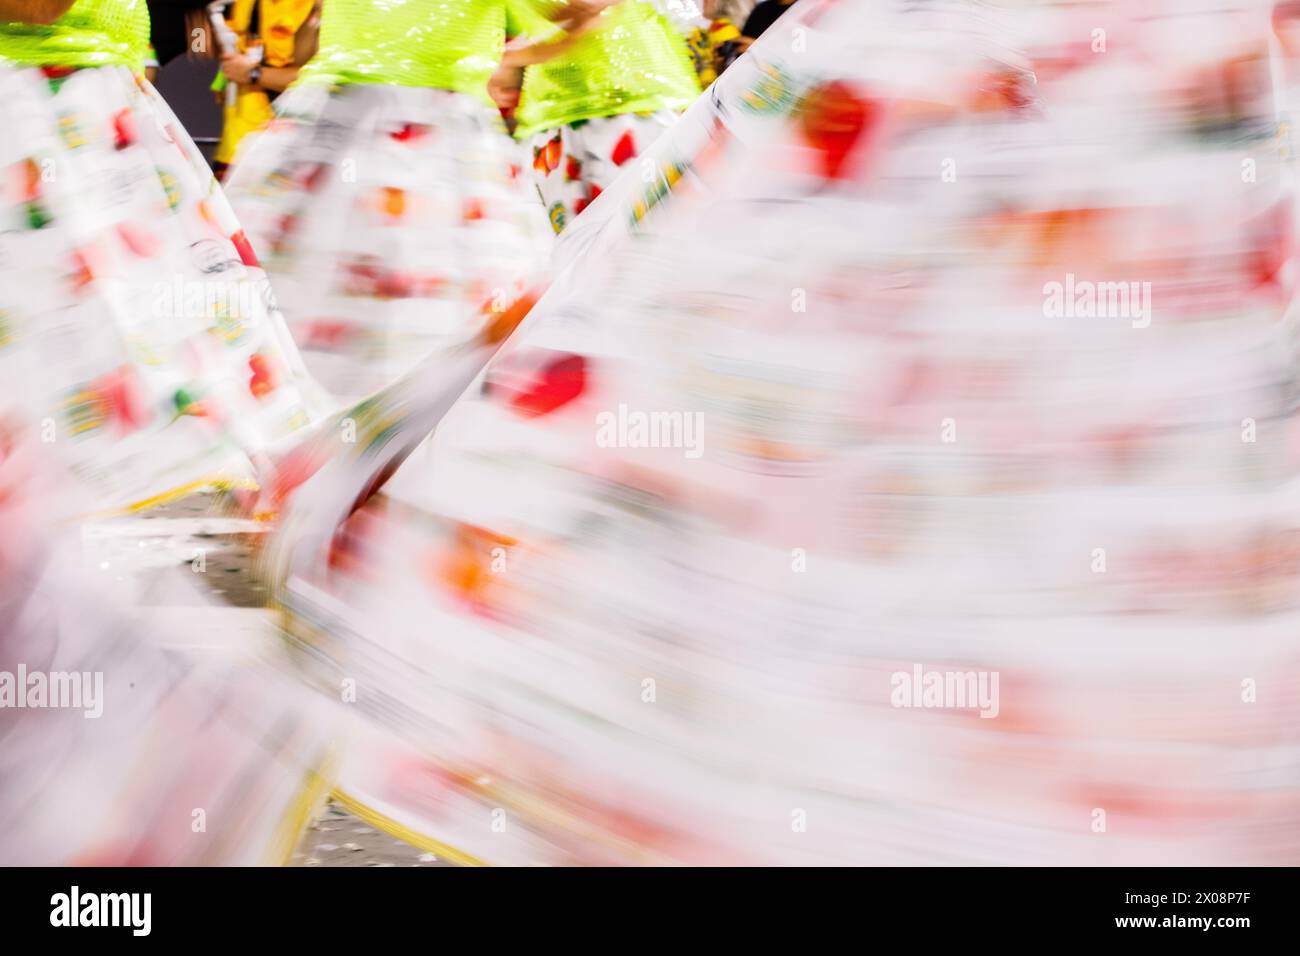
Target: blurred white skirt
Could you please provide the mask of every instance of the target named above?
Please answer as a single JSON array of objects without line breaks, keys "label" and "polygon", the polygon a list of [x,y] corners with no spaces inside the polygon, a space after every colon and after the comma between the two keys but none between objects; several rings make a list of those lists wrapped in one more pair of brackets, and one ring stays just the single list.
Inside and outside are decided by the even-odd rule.
[{"label": "blurred white skirt", "polygon": [[[342,787],[377,813],[491,863],[1046,864],[1276,864],[1296,861],[1296,778],[1279,772],[1278,754],[1294,752],[1300,576],[1295,364],[1294,181],[1276,149],[1268,46],[1215,12],[1199,25],[1233,43],[1217,51],[1225,73],[1192,102],[1183,83],[1208,57],[1198,44],[1168,62],[1086,54],[1038,86],[977,22],[931,17],[931,6],[801,1],[785,16],[818,55],[802,55],[774,28],[568,230],[557,247],[569,266],[486,372],[368,506],[349,513],[365,475],[296,500],[278,551],[292,551],[280,604],[326,694],[351,678],[378,743],[347,755]],[[1045,20],[1025,40],[1032,62],[1052,66],[1076,27]],[[1163,53],[1198,17],[1180,12],[1151,27],[1144,40]],[[399,432],[416,418],[376,417]]]},{"label": "blurred white skirt", "polygon": [[196,146],[154,88],[123,67],[53,70],[0,66],[0,260],[0,365],[6,404],[51,443],[95,490],[100,504],[131,505],[221,475],[248,475],[248,459],[303,425],[311,417],[304,395],[311,387],[263,280],[249,268],[256,259]]},{"label": "blurred white skirt", "polygon": [[358,398],[391,383],[431,353],[454,350],[473,339],[492,315],[504,311],[540,277],[550,242],[543,214],[520,167],[518,150],[489,106],[468,95],[428,88],[361,85],[332,89],[306,86],[292,90],[279,101],[276,121],[246,142],[226,187],[270,278],[310,370],[337,396]]},{"label": "blurred white skirt", "polygon": [[83,547],[85,526],[69,520],[93,506],[93,492],[72,482],[52,447],[13,419],[0,418],[0,781],[0,865],[277,865],[286,863],[311,810],[324,797],[329,722],[298,687],[258,657],[250,632],[260,612],[210,606],[200,591],[173,577],[180,603],[167,607],[128,607],[121,577]]}]

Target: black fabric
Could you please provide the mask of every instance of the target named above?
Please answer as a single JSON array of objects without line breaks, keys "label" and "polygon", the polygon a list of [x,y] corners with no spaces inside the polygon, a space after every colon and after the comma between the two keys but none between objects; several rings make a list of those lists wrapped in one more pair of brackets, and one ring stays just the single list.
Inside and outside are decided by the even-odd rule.
[{"label": "black fabric", "polygon": [[783,3],[778,0],[764,0],[752,10],[741,31],[742,35],[752,38],[758,38],[765,31],[791,7],[794,3]]}]

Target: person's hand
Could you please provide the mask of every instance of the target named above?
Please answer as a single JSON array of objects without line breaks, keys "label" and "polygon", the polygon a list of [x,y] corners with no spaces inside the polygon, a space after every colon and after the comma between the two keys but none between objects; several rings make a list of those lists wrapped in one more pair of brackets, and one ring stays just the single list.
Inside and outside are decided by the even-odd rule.
[{"label": "person's hand", "polygon": [[500,110],[509,110],[515,108],[518,104],[525,70],[521,67],[510,66],[503,63],[496,70],[489,79],[487,86],[488,92],[493,101]]},{"label": "person's hand", "polygon": [[228,81],[241,85],[246,85],[250,82],[252,69],[258,65],[252,58],[236,53],[223,55],[220,61],[221,68]]}]

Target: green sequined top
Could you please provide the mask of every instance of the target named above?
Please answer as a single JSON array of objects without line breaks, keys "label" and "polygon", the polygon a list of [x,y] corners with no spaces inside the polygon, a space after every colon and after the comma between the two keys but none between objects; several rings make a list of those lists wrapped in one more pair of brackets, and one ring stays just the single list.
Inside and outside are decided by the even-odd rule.
[{"label": "green sequined top", "polygon": [[61,67],[95,67],[121,65],[137,70],[142,67],[149,40],[149,16],[145,0],[80,0],[51,25],[40,25],[17,22],[0,22],[0,60],[30,66]]},{"label": "green sequined top", "polygon": [[545,0],[328,0],[323,4],[319,53],[302,69],[299,82],[335,85],[368,83],[439,88],[486,97],[486,83],[501,59],[507,20],[531,35],[554,33],[556,28],[542,15]]},{"label": "green sequined top", "polygon": [[699,84],[684,40],[652,5],[642,0],[626,0],[602,13],[602,22],[594,31],[580,38],[571,50],[549,62],[527,68],[517,112],[516,135],[522,138],[540,131],[583,120],[623,114],[685,108],[700,94]]}]

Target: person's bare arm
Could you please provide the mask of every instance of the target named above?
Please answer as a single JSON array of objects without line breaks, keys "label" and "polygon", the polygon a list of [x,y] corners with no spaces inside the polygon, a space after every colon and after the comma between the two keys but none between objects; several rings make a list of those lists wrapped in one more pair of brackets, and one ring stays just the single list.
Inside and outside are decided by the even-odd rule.
[{"label": "person's bare arm", "polygon": [[52,24],[72,7],[76,0],[0,0],[0,22],[21,22],[44,25]]},{"label": "person's bare arm", "polygon": [[507,46],[500,63],[487,85],[489,94],[498,107],[504,110],[513,108],[517,105],[526,67],[543,63],[564,54],[578,41],[600,25],[603,12],[623,0],[571,0],[551,13],[553,21],[565,31],[556,39],[541,41],[518,39]]},{"label": "person's bare arm", "polygon": [[576,42],[593,29],[592,25],[585,25],[565,34],[562,38],[552,42],[525,43],[508,47],[504,52],[500,67],[506,69],[521,69],[527,66],[541,64],[557,57],[568,51]]},{"label": "person's bare arm", "polygon": [[518,103],[526,67],[542,63],[559,56],[571,48],[577,40],[594,28],[596,21],[595,17],[552,42],[539,42],[517,41],[506,48],[500,63],[489,80],[487,86],[489,95],[500,109],[513,109]]},{"label": "person's bare arm", "polygon": [[257,86],[264,90],[275,92],[280,92],[284,90],[296,80],[300,67],[296,64],[288,67],[262,67]]},{"label": "person's bare arm", "polygon": [[273,67],[263,66],[260,71],[258,85],[262,89],[274,92],[282,92],[296,80],[301,69],[317,52],[319,33],[319,19],[313,16],[299,31],[295,38],[295,59],[293,65],[282,67]]},{"label": "person's bare arm", "polygon": [[575,43],[600,25],[600,17],[604,11],[623,0],[572,0],[554,12],[554,22],[566,32],[561,37],[550,41],[516,42],[506,48],[501,64],[503,70],[517,69],[546,62],[567,52]]},{"label": "person's bare arm", "polygon": [[568,0],[564,5],[551,12],[550,16],[553,21],[567,30],[577,29],[609,8],[618,4],[623,0]]},{"label": "person's bare arm", "polygon": [[[319,3],[294,37],[295,48],[294,62],[291,66],[278,67],[262,66],[259,73],[258,87],[266,91],[280,92],[286,89],[296,80],[300,70],[319,49]],[[228,79],[243,86],[249,83],[251,71],[258,64],[240,53],[222,57],[222,68]]]},{"label": "person's bare arm", "polygon": [[319,36],[321,17],[321,1],[317,0],[309,16],[302,26],[295,35],[294,41],[295,47],[294,61],[296,65],[305,65],[319,50]]},{"label": "person's bare arm", "polygon": [[300,70],[319,50],[320,11],[322,7],[318,1],[307,19],[295,34],[294,43],[294,62],[292,66],[278,68],[264,67],[262,71],[259,84],[262,88],[276,92],[285,91],[297,78]]}]

